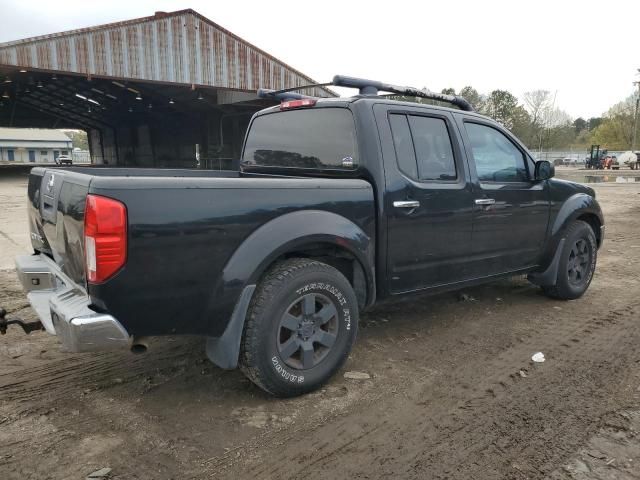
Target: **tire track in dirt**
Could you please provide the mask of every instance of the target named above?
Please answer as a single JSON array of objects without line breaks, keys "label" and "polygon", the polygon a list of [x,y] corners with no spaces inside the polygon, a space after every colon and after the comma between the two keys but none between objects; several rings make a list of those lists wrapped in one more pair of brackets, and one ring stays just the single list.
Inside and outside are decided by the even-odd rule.
[{"label": "tire track in dirt", "polygon": [[[345,381],[338,376],[322,391],[291,401],[266,398],[236,374],[221,372],[205,363],[201,343],[163,344],[140,358],[124,353],[81,355],[57,353],[57,342],[44,334],[0,337],[5,368],[0,374],[0,470],[0,478],[81,478],[104,464],[113,467],[114,478],[298,478],[479,478],[549,478],[569,458],[573,458],[590,433],[608,423],[624,402],[621,391],[631,389],[628,374],[640,365],[638,321],[638,258],[628,254],[639,241],[638,208],[626,208],[628,202],[640,203],[640,197],[606,187],[607,239],[601,253],[596,277],[587,295],[577,302],[550,302],[524,281],[501,282],[468,291],[477,301],[459,302],[449,295],[410,298],[387,307],[382,305],[363,316],[361,334],[346,369],[372,372],[373,379],[363,382]],[[17,310],[26,302],[12,272],[0,272],[1,303]],[[256,411],[265,415],[294,415],[290,423],[268,420],[262,427],[249,424]],[[528,359],[537,350],[545,352],[548,362],[534,366]],[[30,308],[14,314],[33,318]],[[12,355],[19,347],[21,356],[14,361]]]},{"label": "tire track in dirt", "polygon": [[[456,453],[456,458],[479,458],[485,461],[476,460],[472,469],[479,468],[490,478],[493,469],[497,478],[504,474],[504,468],[508,469],[517,458],[526,458],[530,460],[517,468],[519,472],[532,476],[549,473],[546,463],[556,464],[556,458],[538,458],[538,452],[559,452],[561,456],[572,452],[574,448],[569,448],[563,432],[570,431],[577,421],[575,412],[555,406],[556,425],[541,433],[534,431],[528,442],[515,442],[525,447],[514,449],[511,455],[500,454],[499,447],[489,454],[485,453],[487,438],[491,438],[490,446],[495,447],[507,443],[512,439],[519,440],[523,432],[531,432],[531,425],[544,425],[544,415],[530,413],[544,411],[546,407],[552,408],[557,396],[569,391],[584,393],[602,401],[607,398],[601,393],[610,393],[605,387],[613,379],[602,373],[577,379],[571,374],[586,363],[596,369],[606,368],[608,374],[621,374],[615,368],[611,372],[611,363],[598,356],[598,350],[608,352],[622,350],[631,346],[634,341],[626,328],[616,328],[614,335],[606,335],[608,331],[596,332],[604,335],[596,335],[592,330],[587,338],[576,336],[583,332],[574,332],[570,339],[579,341],[568,347],[572,349],[570,357],[566,358],[562,355],[554,355],[548,360],[555,363],[553,375],[560,378],[559,382],[552,378],[547,382],[534,384],[537,392],[532,391],[532,382],[514,375],[506,382],[497,382],[502,388],[490,391],[493,398],[481,403],[484,408],[473,410],[474,418],[465,420],[465,428],[444,435],[440,430],[439,444],[435,444],[426,457],[421,453],[415,467],[423,467],[437,461],[439,465],[446,465],[445,448],[451,444],[445,440],[454,436],[477,439]],[[513,411],[516,415],[504,415],[510,421],[490,428],[483,422],[482,418],[496,418],[489,411],[495,412],[496,405],[507,413]],[[520,405],[530,405],[527,396],[549,402],[542,407],[523,409]],[[574,404],[568,408],[586,409],[591,416],[601,410],[591,405],[578,405]],[[549,378],[549,372],[541,368],[541,372],[531,372],[531,377]],[[627,315],[628,322],[625,327],[633,326],[637,337],[637,327],[632,325],[633,315]],[[607,323],[609,329],[618,323],[612,314]],[[497,458],[501,460],[503,469],[494,469]],[[464,478],[465,469],[459,469],[456,474]],[[546,344],[547,350],[558,345],[550,342]],[[473,434],[483,430],[486,434],[481,437]],[[592,321],[592,328],[597,323]],[[557,415],[561,410],[564,415]]]},{"label": "tire track in dirt", "polygon": [[46,396],[51,403],[68,396],[71,390],[99,389],[112,384],[115,378],[122,383],[134,378],[174,368],[189,358],[194,350],[189,343],[180,342],[176,345],[160,348],[144,357],[138,357],[125,353],[116,353],[70,354],[61,359],[47,362],[40,366],[6,373],[0,373],[0,396],[6,401],[28,402]]},{"label": "tire track in dirt", "polygon": [[[577,413],[595,418],[606,411],[605,401],[610,391],[606,388],[614,378],[620,378],[626,373],[604,357],[614,351],[633,352],[638,339],[637,304],[614,311],[602,318],[592,317],[585,322],[578,318],[562,324],[549,324],[546,329],[530,336],[527,341],[510,348],[484,364],[482,370],[493,373],[469,388],[451,392],[452,377],[460,384],[472,382],[479,373],[478,369],[459,368],[420,389],[409,390],[409,395],[400,400],[385,398],[383,406],[364,413],[363,427],[354,431],[352,422],[345,420],[313,433],[316,440],[292,439],[299,447],[296,455],[288,455],[286,449],[260,458],[257,465],[248,467],[244,474],[262,478],[295,477],[329,478],[337,474],[357,477],[365,472],[376,476],[393,475],[421,478],[428,472],[435,478],[441,475],[457,478],[469,478],[477,468],[486,473],[485,478],[502,477],[507,469],[513,475],[540,477],[549,472],[559,459],[573,452],[580,439],[569,440],[563,431],[571,432],[577,425],[584,426]],[[562,420],[551,426],[545,426],[546,416],[538,414],[540,405],[530,404],[544,399],[545,407],[558,414],[557,395],[564,395],[572,401],[562,412]],[[547,363],[534,368],[525,360],[530,354],[528,343],[534,343],[549,354]],[[584,369],[585,364],[592,366],[594,374],[572,378],[572,372]],[[368,463],[352,465],[351,458],[370,458]],[[523,433],[531,432],[531,426],[538,428],[531,439],[522,438]],[[623,353],[615,362],[628,363],[627,354]],[[430,412],[427,422],[420,418],[420,411]],[[535,459],[513,466],[523,456]],[[526,379],[518,376],[521,369],[530,371]],[[503,410],[504,420],[495,425],[495,419]],[[307,444],[308,455],[298,455]],[[437,403],[444,398],[450,399],[447,403]],[[388,414],[404,410],[399,416]],[[593,399],[602,402],[593,407]],[[582,394],[585,400],[576,404]],[[377,452],[373,458],[366,452]],[[436,464],[440,473],[432,471]],[[390,451],[389,444],[397,446]]]}]

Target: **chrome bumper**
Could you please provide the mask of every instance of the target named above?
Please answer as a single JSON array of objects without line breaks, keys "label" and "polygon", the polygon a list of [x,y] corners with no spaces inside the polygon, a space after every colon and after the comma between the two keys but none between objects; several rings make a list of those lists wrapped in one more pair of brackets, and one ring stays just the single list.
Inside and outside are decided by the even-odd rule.
[{"label": "chrome bumper", "polygon": [[129,335],[122,325],[111,315],[96,312],[88,308],[91,302],[85,290],[72,282],[51,259],[43,255],[25,255],[16,257],[16,269],[18,276],[30,302],[47,332],[58,336],[65,350],[73,352],[85,352],[129,347]]}]

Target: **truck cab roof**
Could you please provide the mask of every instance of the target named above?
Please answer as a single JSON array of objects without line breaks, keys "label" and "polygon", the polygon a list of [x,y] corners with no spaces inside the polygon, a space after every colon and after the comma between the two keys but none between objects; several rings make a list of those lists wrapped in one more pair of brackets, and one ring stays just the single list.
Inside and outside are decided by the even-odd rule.
[{"label": "truck cab roof", "polygon": [[[316,98],[314,107],[301,107],[304,108],[325,108],[330,107],[347,108],[351,105],[356,103],[377,104],[386,104],[396,106],[404,106],[413,108],[420,107],[444,111],[454,113],[463,113],[466,115],[481,118],[488,121],[496,122],[491,118],[474,111],[465,111],[458,108],[446,107],[446,106],[397,100],[385,95],[355,95],[350,97]],[[281,111],[280,104],[257,112],[257,116]]]}]

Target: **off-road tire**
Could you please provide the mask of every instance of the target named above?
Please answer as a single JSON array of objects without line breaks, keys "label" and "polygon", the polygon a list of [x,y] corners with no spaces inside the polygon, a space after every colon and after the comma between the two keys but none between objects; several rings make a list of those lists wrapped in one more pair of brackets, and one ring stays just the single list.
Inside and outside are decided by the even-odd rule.
[{"label": "off-road tire", "polygon": [[[592,228],[588,223],[578,220],[569,227],[559,262],[556,283],[554,286],[542,286],[543,292],[548,296],[555,299],[570,300],[579,298],[585,293],[589,286],[593,277],[595,271],[597,256],[597,242],[595,234]],[[572,250],[575,252],[579,242],[587,248],[588,254],[588,259],[585,271],[580,281],[572,281],[569,273]]]},{"label": "off-road tire", "polygon": [[[341,272],[329,265],[311,259],[295,258],[279,262],[266,273],[258,284],[249,308],[244,328],[239,361],[241,370],[255,384],[270,394],[281,397],[292,397],[312,391],[324,384],[344,363],[349,354],[356,337],[358,322],[358,306],[356,297],[351,285]],[[314,354],[312,358],[321,357],[311,368],[303,368],[303,347],[290,357],[281,358],[282,334],[289,332],[282,324],[286,314],[293,312],[292,308],[299,308],[300,315],[292,318],[302,318],[305,298],[320,299],[334,304],[335,312],[330,319],[335,339],[330,348],[314,342],[314,348],[322,349],[324,357]],[[321,323],[319,317],[325,305],[318,300],[318,315],[304,317],[317,319],[314,325]],[[300,342],[310,337],[298,332],[295,340]],[[300,355],[300,364],[297,369],[289,363],[296,362],[295,355]],[[311,326],[314,332],[327,327]],[[312,321],[306,320],[308,326]]]}]

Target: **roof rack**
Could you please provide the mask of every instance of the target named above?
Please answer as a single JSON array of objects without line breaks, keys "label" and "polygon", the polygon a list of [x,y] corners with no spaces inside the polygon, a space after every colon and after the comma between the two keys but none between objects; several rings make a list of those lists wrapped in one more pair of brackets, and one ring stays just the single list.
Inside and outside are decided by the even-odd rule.
[{"label": "roof rack", "polygon": [[421,90],[413,87],[401,86],[394,85],[372,80],[338,75],[335,75],[332,82],[334,86],[358,88],[361,95],[377,95],[379,91],[394,93],[414,97],[426,98],[450,103],[457,106],[461,109],[467,111],[474,111],[473,106],[462,96],[443,94],[434,92],[424,89]]},{"label": "roof rack", "polygon": [[315,98],[314,97],[292,92],[298,90],[322,86],[334,86],[352,88],[359,88],[359,95],[377,95],[380,91],[415,97],[425,98],[450,103],[465,111],[475,111],[471,103],[462,96],[443,94],[430,91],[426,89],[419,89],[412,87],[394,85],[378,81],[339,75],[335,75],[332,82],[326,83],[305,85],[286,89],[278,90],[259,89],[257,93],[260,98],[273,98],[282,101],[294,99]]}]

